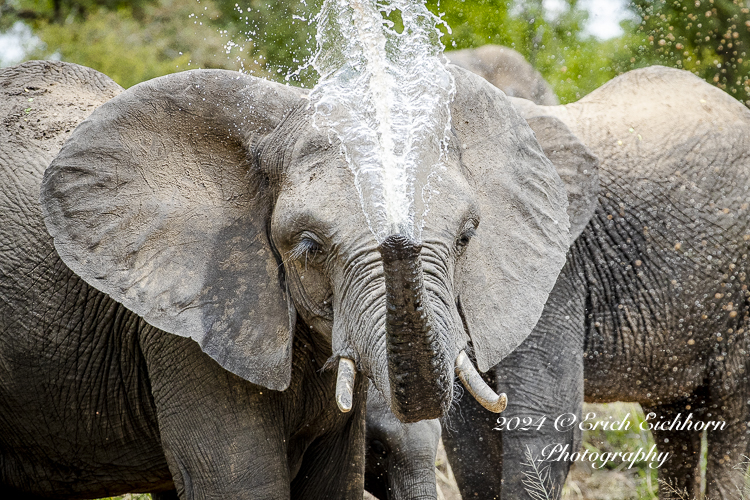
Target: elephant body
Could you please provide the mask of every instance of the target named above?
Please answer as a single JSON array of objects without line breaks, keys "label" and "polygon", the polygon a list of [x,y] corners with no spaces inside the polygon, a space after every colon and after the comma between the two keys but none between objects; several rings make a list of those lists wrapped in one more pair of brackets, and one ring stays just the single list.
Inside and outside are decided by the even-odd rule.
[{"label": "elephant body", "polygon": [[[425,180],[440,194],[423,218],[421,242],[396,234],[380,242],[368,228],[354,180],[339,147],[313,125],[305,92],[225,70],[199,70],[161,77],[124,91],[105,76],[80,66],[53,62],[32,62],[1,71],[0,215],[0,491],[4,498],[94,498],[132,490],[187,498],[361,498],[364,481],[366,378],[370,379],[386,407],[404,423],[441,415],[452,403],[454,359],[467,349],[483,371],[497,363],[531,331],[564,260],[569,227],[564,185],[522,119],[505,97],[479,78],[453,67],[457,93],[451,109],[454,123],[440,176]],[[505,262],[496,272],[487,273],[487,261]]]},{"label": "elephant body", "polygon": [[[727,422],[723,431],[709,431],[705,494],[710,498],[737,499],[744,480],[740,464],[748,448],[747,427],[750,423],[748,374],[749,362],[747,281],[750,232],[748,191],[750,183],[750,111],[731,97],[685,71],[656,67],[626,73],[576,103],[545,108],[522,100],[514,101],[536,133],[546,153],[560,169],[571,151],[549,125],[562,123],[598,156],[600,189],[594,214],[572,244],[565,265],[534,331],[521,346],[490,373],[498,387],[508,393],[509,405],[503,420],[532,418],[532,429],[497,432],[470,400],[462,399],[463,413],[475,419],[452,419],[459,433],[444,433],[446,447],[464,497],[499,498],[502,481],[503,498],[524,498],[529,494],[523,473],[530,471],[529,458],[540,460],[547,445],[568,445],[570,453],[579,449],[581,430],[577,425],[558,433],[551,424],[559,415],[572,414],[581,422],[581,402],[633,401],[641,404],[651,424],[680,420],[672,430],[656,428],[652,431],[659,452],[669,452],[670,459],[659,469],[659,477],[692,498],[699,495],[701,433],[679,425],[687,420]],[[570,462],[551,460],[548,490],[559,497]],[[501,463],[502,474],[488,471],[487,455],[490,463]],[[547,423],[538,431],[535,424],[545,416]],[[583,194],[572,192],[571,201]]]},{"label": "elephant body", "polygon": [[[317,336],[299,322],[295,334],[296,349],[289,390],[270,391],[231,374],[202,352],[196,341],[162,332],[78,277],[60,261],[45,227],[38,199],[44,170],[71,131],[98,105],[122,92],[111,80],[87,68],[42,61],[3,71],[3,114],[5,118],[2,142],[17,149],[5,149],[0,176],[2,183],[3,242],[0,263],[0,315],[2,331],[0,398],[3,431],[0,435],[0,495],[4,498],[97,498],[131,491],[158,492],[177,488],[183,498],[362,498],[364,406],[357,397],[352,413],[343,414],[333,405],[320,403],[334,400],[335,372],[321,370],[332,353]],[[364,394],[363,380],[359,380],[355,393]]]}]

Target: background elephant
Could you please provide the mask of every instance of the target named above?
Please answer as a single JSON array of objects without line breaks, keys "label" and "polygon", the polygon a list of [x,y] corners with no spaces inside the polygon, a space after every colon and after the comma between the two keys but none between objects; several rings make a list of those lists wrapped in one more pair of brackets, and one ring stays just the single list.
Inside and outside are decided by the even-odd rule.
[{"label": "background elephant", "polygon": [[497,45],[485,45],[479,48],[445,52],[446,56],[451,63],[469,70],[485,79],[505,92],[508,96],[524,98],[541,105],[558,105],[558,99],[551,87],[537,70],[518,52],[510,48]]},{"label": "background elephant", "polygon": [[370,387],[367,404],[366,431],[365,489],[380,500],[397,500],[438,499],[435,465],[441,430],[439,420],[424,420],[420,422],[405,424],[399,421],[379,396],[375,388]]},{"label": "background elephant", "polygon": [[[0,73],[2,217],[0,272],[0,403],[3,431],[0,435],[0,488],[5,497],[87,498],[132,491],[178,491],[182,498],[354,498],[362,496],[366,377],[324,368],[344,357],[373,382],[393,411],[405,422],[441,415],[452,399],[454,361],[460,350],[471,350],[480,369],[487,370],[520,343],[535,324],[564,259],[569,234],[564,186],[520,117],[504,96],[478,77],[457,69],[452,136],[441,177],[430,180],[443,196],[432,201],[420,244],[395,235],[379,244],[368,229],[352,176],[337,146],[310,125],[308,101],[302,91],[231,72],[199,70],[159,78],[124,91],[93,70],[63,63],[31,62]],[[500,262],[496,273],[487,273],[487,262]]]},{"label": "background elephant", "polygon": [[[553,162],[560,167],[576,151],[564,145],[567,141],[559,126],[561,122],[600,158],[600,188],[596,210],[582,233],[573,241],[564,267],[532,335],[494,370],[497,387],[508,393],[509,405],[503,418],[547,419],[540,429],[493,432],[494,421],[464,397],[461,411],[472,418],[453,418],[455,432],[444,432],[443,439],[464,498],[496,498],[503,481],[503,498],[526,498],[523,472],[529,472],[526,448],[538,459],[547,444],[562,443],[577,451],[581,431],[559,433],[550,425],[558,415],[572,411],[580,419],[582,398],[588,402],[639,401],[646,414],[654,412],[651,422],[675,420],[726,421],[724,431],[708,432],[707,497],[719,499],[739,498],[744,470],[734,468],[748,450],[748,325],[747,280],[750,232],[748,194],[750,183],[750,112],[733,98],[689,73],[660,66],[627,72],[574,104],[544,108],[523,100],[514,100]],[[700,431],[652,430],[659,451],[672,456],[658,472],[678,490],[687,489],[689,498],[698,497]],[[548,490],[559,496],[569,463],[552,461]],[[502,474],[486,473],[497,469],[501,463]]]}]

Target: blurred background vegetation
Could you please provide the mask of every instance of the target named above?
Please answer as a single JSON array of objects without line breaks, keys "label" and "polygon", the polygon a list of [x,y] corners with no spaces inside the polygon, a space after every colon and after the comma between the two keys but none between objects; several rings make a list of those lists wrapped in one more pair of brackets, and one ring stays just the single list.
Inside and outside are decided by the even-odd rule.
[{"label": "blurred background vegetation", "polygon": [[[309,67],[289,76],[309,59],[315,43],[314,16],[323,0],[0,0],[0,32],[14,33],[25,40],[25,58],[54,58],[86,65],[108,74],[124,87],[161,75],[197,67],[239,69],[257,75],[307,86],[314,84],[315,74]],[[750,63],[747,52],[750,41],[750,0],[633,0],[626,4],[621,34],[601,40],[585,29],[589,13],[580,0],[426,0],[432,12],[440,13],[453,32],[442,38],[448,50],[494,43],[513,47],[534,64],[555,89],[563,103],[574,101],[621,73],[639,67],[658,64],[687,69],[750,106]],[[610,0],[614,9],[623,9],[621,2]],[[0,49],[8,39],[0,36]]]}]

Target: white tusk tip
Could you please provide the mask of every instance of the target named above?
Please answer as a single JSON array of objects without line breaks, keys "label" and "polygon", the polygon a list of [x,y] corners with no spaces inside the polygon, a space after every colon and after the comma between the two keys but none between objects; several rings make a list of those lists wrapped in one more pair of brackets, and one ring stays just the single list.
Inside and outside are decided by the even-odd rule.
[{"label": "white tusk tip", "polygon": [[351,411],[353,404],[353,390],[356,373],[356,368],[354,362],[350,359],[341,357],[339,361],[338,371],[336,385],[336,393],[335,397],[337,405],[340,411],[344,413]]},{"label": "white tusk tip", "polygon": [[499,413],[505,410],[507,406],[507,397],[504,393],[496,394],[486,383],[479,374],[464,351],[461,351],[456,359],[455,366],[456,373],[464,386],[479,403],[486,409],[494,413]]},{"label": "white tusk tip", "polygon": [[497,400],[493,403],[487,405],[483,405],[486,409],[494,413],[501,413],[506,409],[507,405],[507,397],[505,393],[500,393]]}]

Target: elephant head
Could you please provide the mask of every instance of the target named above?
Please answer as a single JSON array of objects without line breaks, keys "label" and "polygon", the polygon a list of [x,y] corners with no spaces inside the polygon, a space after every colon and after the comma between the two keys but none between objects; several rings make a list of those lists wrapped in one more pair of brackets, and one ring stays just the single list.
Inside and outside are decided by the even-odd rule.
[{"label": "elephant head", "polygon": [[498,45],[485,45],[474,49],[465,49],[447,52],[446,56],[451,63],[469,70],[485,79],[505,92],[508,96],[527,99],[537,104],[549,106],[558,104],[558,99],[551,86],[533,66],[519,53],[511,48]]},{"label": "elephant head", "polygon": [[370,377],[396,415],[405,423],[443,415],[452,398],[455,361],[462,350],[472,352],[482,372],[495,365],[527,336],[539,318],[546,298],[565,259],[568,237],[565,188],[528,127],[501,92],[468,71],[452,68],[457,90],[452,107],[452,134],[445,158],[446,168],[434,182],[435,191],[419,242],[394,234],[379,245],[367,224],[350,170],[338,144],[310,123],[312,114],[306,92],[230,71],[196,70],[158,78],[129,89],[96,110],[72,135],[45,173],[41,197],[47,227],[64,262],[82,278],[162,330],[194,339],[221,366],[253,383],[278,391],[288,387],[295,356],[291,347],[296,321],[304,321],[330,349],[331,360],[341,359],[342,407],[347,408],[346,386],[354,368]]}]

